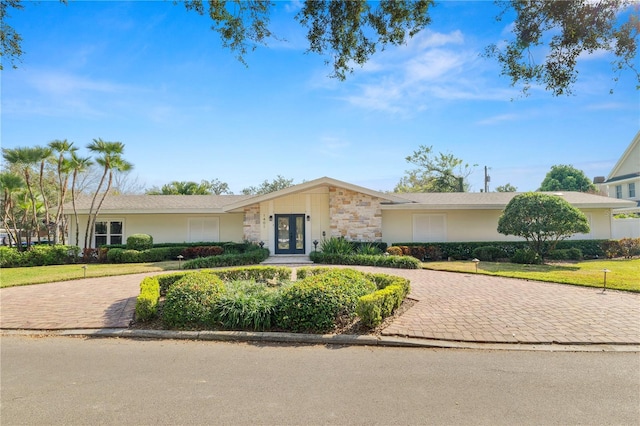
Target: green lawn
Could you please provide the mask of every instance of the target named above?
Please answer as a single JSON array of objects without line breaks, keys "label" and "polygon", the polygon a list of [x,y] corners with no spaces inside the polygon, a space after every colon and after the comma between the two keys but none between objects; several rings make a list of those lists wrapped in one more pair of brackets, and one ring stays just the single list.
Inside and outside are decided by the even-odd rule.
[{"label": "green lawn", "polygon": [[[621,259],[614,260],[594,260],[571,263],[559,263],[539,265],[528,265],[492,262],[479,262],[477,272],[482,274],[536,280],[594,287],[603,287],[604,279],[604,269],[610,270],[606,275],[607,288],[640,292],[640,259],[627,260]],[[424,269],[471,273],[475,273],[475,264],[470,261],[445,261],[423,263]]]},{"label": "green lawn", "polygon": [[0,271],[0,287],[6,287],[45,283],[50,282],[71,280],[85,277],[85,270],[82,266],[86,266],[86,277],[96,277],[121,275],[171,270],[178,270],[178,261],[165,261],[165,262],[131,264],[80,264],[47,266],[12,268],[2,268]]}]

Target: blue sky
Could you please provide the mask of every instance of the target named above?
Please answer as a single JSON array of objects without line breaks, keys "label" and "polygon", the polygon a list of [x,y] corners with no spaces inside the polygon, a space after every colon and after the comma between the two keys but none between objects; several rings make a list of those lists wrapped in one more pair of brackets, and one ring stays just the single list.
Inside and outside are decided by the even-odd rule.
[{"label": "blue sky", "polygon": [[170,1],[101,2],[71,1],[65,6],[57,1],[25,2],[24,10],[14,10],[8,22],[23,36],[24,55],[16,70],[6,66],[2,73],[2,148],[44,145],[55,139],[66,139],[83,149],[95,138],[125,143],[125,158],[135,166],[132,176],[147,187],[160,186],[171,181],[196,181],[216,179],[228,183],[233,193],[281,175],[297,182],[327,176],[378,190],[391,190],[411,166],[404,159],[422,145],[433,146],[434,151],[452,154],[477,167],[469,179],[473,192],[484,188],[484,166],[489,166],[490,190],[510,182],[521,191],[536,190],[553,164],[572,164],[591,178],[609,173],[640,127],[640,103],[634,74],[624,71],[617,82],[612,81],[611,57],[599,52],[580,61],[580,77],[573,96],[555,97],[535,86],[528,97],[520,96],[519,88],[512,88],[494,60],[478,57],[487,45],[505,39],[510,21],[495,22],[498,9],[492,2],[440,2],[431,12],[433,24],[404,46],[385,49],[342,82],[328,77],[331,69],[318,54],[305,54],[305,32],[293,18],[300,6],[294,2],[280,2],[272,19],[272,29],[281,39],[246,55],[248,68],[237,61],[231,51],[223,49],[208,20]]}]

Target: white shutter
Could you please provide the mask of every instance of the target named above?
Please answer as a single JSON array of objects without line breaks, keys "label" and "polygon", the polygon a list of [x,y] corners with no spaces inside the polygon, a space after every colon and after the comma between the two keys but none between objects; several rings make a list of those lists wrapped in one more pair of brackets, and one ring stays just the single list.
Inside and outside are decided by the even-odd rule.
[{"label": "white shutter", "polygon": [[219,218],[193,218],[189,220],[189,242],[219,242]]},{"label": "white shutter", "polygon": [[446,242],[446,218],[445,214],[413,214],[413,242]]}]

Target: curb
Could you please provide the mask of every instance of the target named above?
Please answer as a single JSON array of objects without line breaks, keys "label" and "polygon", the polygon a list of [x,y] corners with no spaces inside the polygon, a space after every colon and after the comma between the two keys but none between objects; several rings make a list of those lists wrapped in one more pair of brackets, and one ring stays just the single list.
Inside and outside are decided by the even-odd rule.
[{"label": "curb", "polygon": [[0,330],[0,336],[23,336],[46,337],[51,336],[97,338],[116,338],[188,340],[238,342],[303,344],[308,345],[336,345],[423,348],[522,351],[575,352],[640,352],[640,344],[595,344],[587,343],[583,344],[565,343],[490,343],[421,339],[387,336],[349,335],[327,335],[269,332],[219,331],[184,331],[104,328],[102,329],[42,330]]}]

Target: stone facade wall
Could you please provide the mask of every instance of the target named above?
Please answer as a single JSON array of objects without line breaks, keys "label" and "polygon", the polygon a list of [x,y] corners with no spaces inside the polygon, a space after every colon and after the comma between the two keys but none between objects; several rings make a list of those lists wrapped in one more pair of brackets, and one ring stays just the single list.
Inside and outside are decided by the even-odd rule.
[{"label": "stone facade wall", "polygon": [[329,200],[330,232],[332,237],[343,237],[348,240],[353,241],[368,241],[373,242],[382,240],[382,215],[380,207],[381,199],[343,188],[329,187]]},{"label": "stone facade wall", "polygon": [[260,221],[260,206],[257,204],[244,208],[243,235],[243,240],[251,242],[259,242],[261,238]]}]

